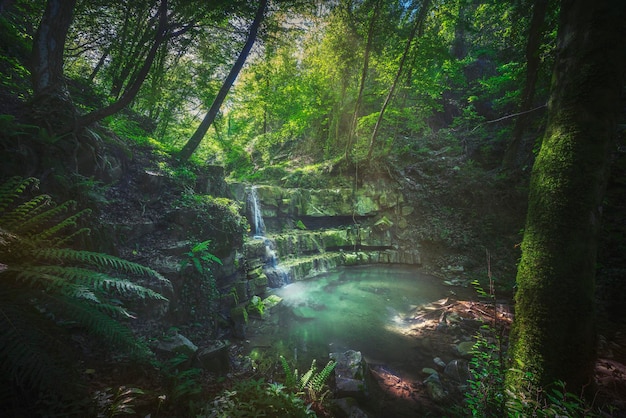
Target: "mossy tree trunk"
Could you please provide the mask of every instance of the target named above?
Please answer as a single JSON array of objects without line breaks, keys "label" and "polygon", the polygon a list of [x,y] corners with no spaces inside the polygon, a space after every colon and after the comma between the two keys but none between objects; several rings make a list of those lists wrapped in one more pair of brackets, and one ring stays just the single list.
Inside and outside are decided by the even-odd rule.
[{"label": "mossy tree trunk", "polygon": [[559,54],[555,65],[547,126],[542,147],[534,165],[531,178],[528,213],[522,246],[522,255],[517,274],[516,315],[511,342],[512,367],[519,369],[524,373],[510,371],[506,379],[514,388],[521,389],[529,383],[521,380],[522,375],[530,376],[531,385],[545,386],[557,380],[565,381],[569,390],[575,393],[591,381],[595,356],[594,297],[596,252],[602,202],[609,165],[609,152],[615,135],[623,80],[626,1],[620,0],[598,0],[594,2],[562,0],[559,35]]}]

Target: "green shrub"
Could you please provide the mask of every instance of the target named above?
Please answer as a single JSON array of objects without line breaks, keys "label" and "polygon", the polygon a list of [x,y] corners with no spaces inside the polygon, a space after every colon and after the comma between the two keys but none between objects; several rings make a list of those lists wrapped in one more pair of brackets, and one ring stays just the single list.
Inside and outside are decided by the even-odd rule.
[{"label": "green shrub", "polygon": [[209,418],[227,418],[260,416],[275,417],[308,417],[315,416],[314,412],[309,409],[304,400],[280,383],[267,383],[262,379],[256,380],[252,379],[237,382],[231,390],[225,390],[211,402],[199,416]]},{"label": "green shrub", "polygon": [[[471,377],[468,382],[468,389],[465,395],[465,402],[472,416],[477,417],[499,417],[504,416],[505,409],[504,376],[504,366],[501,361],[502,357],[500,345],[489,341],[483,334],[479,333],[476,338],[476,342],[472,350],[472,358],[470,362],[470,367]],[[483,325],[483,329],[489,333],[493,333],[491,327]]]}]

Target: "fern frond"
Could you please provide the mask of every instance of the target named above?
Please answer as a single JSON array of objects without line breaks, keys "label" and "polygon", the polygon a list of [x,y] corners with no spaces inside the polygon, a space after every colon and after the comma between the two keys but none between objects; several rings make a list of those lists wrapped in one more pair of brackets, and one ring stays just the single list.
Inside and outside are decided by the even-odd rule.
[{"label": "fern frond", "polygon": [[316,360],[314,359],[313,358],[311,366],[307,372],[301,377],[298,385],[298,389],[302,390],[303,389],[307,387],[308,387],[309,381],[315,372],[316,370]]},{"label": "fern frond", "polygon": [[317,393],[321,392],[328,379],[335,368],[337,363],[331,359],[323,369],[312,377],[309,383],[309,387],[313,392]]},{"label": "fern frond", "polygon": [[72,242],[76,237],[83,234],[90,235],[91,229],[89,228],[81,228],[76,231],[70,234],[63,236],[50,240],[50,245],[57,248]]},{"label": "fern frond", "polygon": [[291,389],[296,389],[297,376],[297,372],[292,371],[292,370],[284,356],[281,355],[279,358],[285,375],[285,386]]},{"label": "fern frond", "polygon": [[143,299],[147,298],[154,299],[167,300],[164,296],[150,289],[132,282],[126,279],[117,278],[106,274],[83,268],[70,266],[48,265],[50,266],[25,266],[17,273],[17,279],[27,281],[33,284],[38,283],[43,284],[46,290],[50,290],[55,288],[65,294],[75,294],[78,287],[85,287],[100,292],[110,293],[115,292],[128,296],[135,296]]},{"label": "fern frond", "polygon": [[136,319],[136,317],[132,315],[122,306],[116,304],[106,303],[100,303],[94,306],[95,308],[108,315],[114,318]]},{"label": "fern frond", "polygon": [[12,177],[0,185],[0,213],[4,212],[9,205],[10,205],[26,190],[28,186],[32,185],[39,186],[39,180],[35,178],[30,178]]},{"label": "fern frond", "polygon": [[5,273],[15,273],[16,280],[24,282],[32,289],[36,288],[45,290],[46,292],[72,293],[75,287],[74,283],[68,281],[66,277],[55,274],[55,266],[51,266],[13,265],[15,266],[9,266]]},{"label": "fern frond", "polygon": [[110,268],[122,272],[153,277],[163,281],[168,281],[161,274],[146,266],[106,254],[87,251],[67,249],[68,248],[43,248],[34,252],[34,256],[39,260],[47,260],[61,262],[67,262],[82,263],[96,267],[105,268]]},{"label": "fern frond", "polygon": [[[77,226],[77,220],[82,216],[91,212],[91,209],[85,209],[75,214],[70,216],[62,221],[57,223],[51,227],[44,230],[38,233],[29,236],[30,239],[41,242],[47,240],[64,229]],[[49,210],[47,212],[41,215],[47,217]]]},{"label": "fern frond", "polygon": [[47,307],[80,324],[85,328],[87,332],[106,344],[110,344],[115,347],[123,347],[133,350],[139,347],[131,330],[105,313],[98,309],[99,305],[93,305],[69,296],[61,295],[51,295],[47,294],[45,298]]},{"label": "fern frond", "polygon": [[[60,222],[56,221],[57,217],[62,214],[74,209],[76,204],[75,201],[68,201],[59,205],[55,205],[44,211],[37,210],[37,213],[31,213],[29,219],[15,231],[24,234],[29,234],[44,229],[50,221],[55,221],[55,224],[65,224],[65,226],[63,227],[75,225],[75,222],[65,220]],[[69,218],[78,216],[78,213],[70,216]]]},{"label": "fern frond", "polygon": [[[8,384],[15,389],[10,394],[17,397],[22,391],[27,392],[54,394],[55,399],[77,393],[72,376],[73,367],[69,363],[72,359],[64,345],[68,330],[61,324],[77,323],[103,342],[116,346],[122,346],[144,358],[149,350],[145,344],[135,339],[131,330],[115,319],[122,317],[133,318],[120,301],[115,299],[117,295],[166,300],[163,296],[130,280],[127,276],[138,275],[156,278],[168,284],[168,280],[155,271],[139,264],[104,254],[68,249],[58,247],[69,242],[78,234],[86,232],[86,228],[72,233],[68,228],[75,227],[78,219],[88,213],[88,209],[69,216],[62,214],[73,207],[74,202],[66,202],[57,206],[49,206],[50,198],[43,194],[26,201],[19,196],[30,186],[39,184],[36,179],[13,178],[0,186],[0,242],[2,253],[0,276],[0,385]],[[63,383],[74,388],[65,389]]]},{"label": "fern frond", "polygon": [[51,197],[48,195],[39,195],[18,206],[0,217],[0,225],[15,232],[20,232],[24,225],[30,223],[35,215],[52,203]]},{"label": "fern frond", "polygon": [[211,240],[207,240],[202,242],[198,243],[192,247],[191,251],[194,253],[209,251],[208,250],[211,243]]},{"label": "fern frond", "polygon": [[50,324],[32,307],[27,295],[13,289],[9,289],[3,286],[0,290],[0,370],[4,376],[10,377],[12,383],[24,387],[32,387],[42,392],[54,390],[65,389],[74,381],[71,377],[71,368],[61,362],[59,357],[53,353],[61,351],[62,342],[50,335],[48,331]]},{"label": "fern frond", "polygon": [[92,290],[84,286],[76,286],[72,292],[72,296],[78,299],[86,300],[95,303],[101,303],[100,299],[96,295]]}]

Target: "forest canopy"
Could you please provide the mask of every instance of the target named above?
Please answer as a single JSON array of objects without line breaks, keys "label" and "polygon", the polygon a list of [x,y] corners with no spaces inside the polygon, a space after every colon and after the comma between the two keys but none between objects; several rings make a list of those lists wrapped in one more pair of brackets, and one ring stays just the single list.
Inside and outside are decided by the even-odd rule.
[{"label": "forest canopy", "polygon": [[[547,97],[555,47],[557,2],[540,10],[532,7],[533,2],[396,1],[269,1],[254,45],[193,158],[227,165],[233,171],[247,176],[260,167],[283,166],[293,156],[314,164],[343,157],[359,162],[367,155],[399,157],[417,155],[426,148],[418,139],[431,135],[450,136],[451,146],[468,148],[476,160],[481,158],[481,149],[512,150],[505,165],[512,167],[528,166],[532,159],[531,150],[538,136]],[[215,98],[244,45],[258,5],[253,2],[78,2],[71,14],[62,59],[63,76],[71,80],[67,87],[79,110],[78,123],[87,123],[103,118],[115,132],[160,146],[173,154],[186,144]],[[44,10],[43,3],[17,3],[3,11],[4,24],[12,26],[20,43],[4,43],[21,54],[28,54],[28,44]],[[6,73],[21,78],[29,76],[22,65],[5,61]],[[517,127],[507,116],[527,112],[534,117]],[[15,92],[25,98],[38,94],[13,81]],[[502,163],[482,153],[492,167]]]}]

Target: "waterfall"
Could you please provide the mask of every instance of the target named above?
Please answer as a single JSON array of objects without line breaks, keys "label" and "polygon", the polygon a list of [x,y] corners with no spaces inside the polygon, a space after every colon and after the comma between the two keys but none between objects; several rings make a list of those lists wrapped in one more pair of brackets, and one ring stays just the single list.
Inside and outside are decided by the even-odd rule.
[{"label": "waterfall", "polygon": [[268,283],[270,287],[275,288],[281,287],[291,282],[289,271],[280,265],[278,259],[275,248],[275,243],[269,238],[265,236],[265,226],[262,214],[260,202],[257,191],[257,186],[251,186],[248,199],[251,209],[253,233],[255,239],[263,239],[265,247],[265,256],[263,260],[264,264],[263,270],[268,279]]},{"label": "waterfall", "polygon": [[252,186],[250,192],[249,198],[251,206],[252,212],[253,232],[255,237],[263,237],[265,233],[265,226],[262,215],[260,202],[258,196],[257,190],[257,186]]}]

